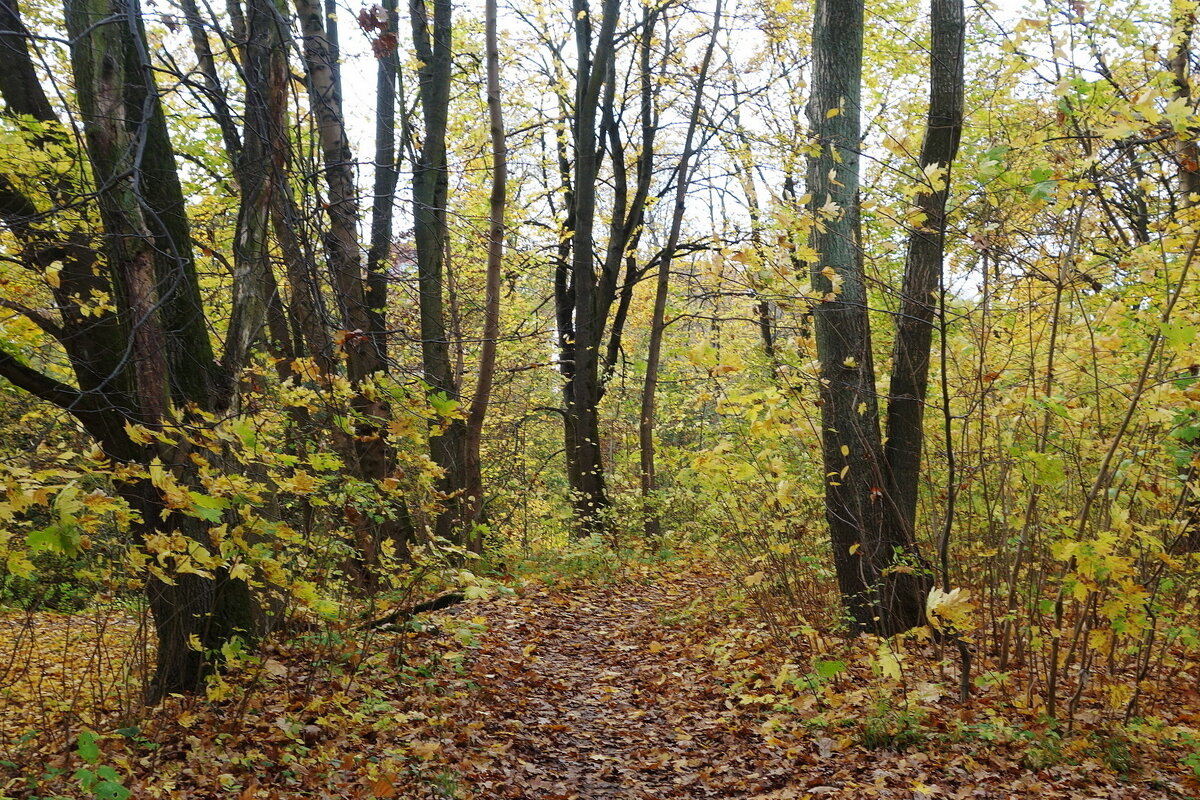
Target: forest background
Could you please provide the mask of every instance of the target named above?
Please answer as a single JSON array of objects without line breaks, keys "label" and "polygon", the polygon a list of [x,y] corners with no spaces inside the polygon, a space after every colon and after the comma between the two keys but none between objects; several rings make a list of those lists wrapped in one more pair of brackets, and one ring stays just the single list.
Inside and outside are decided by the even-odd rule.
[{"label": "forest background", "polygon": [[[270,647],[330,648],[350,669],[400,670],[413,698],[422,691],[417,675],[420,600],[481,604],[543,582],[596,582],[631,573],[664,581],[698,569],[729,594],[695,596],[749,626],[762,649],[731,681],[737,698],[792,731],[844,704],[855,747],[905,749],[924,739],[930,709],[989,709],[986,722],[961,718],[951,735],[1008,746],[1026,768],[1086,762],[1168,793],[1200,774],[1196,690],[1200,368],[1195,260],[1200,182],[1191,2],[1040,3],[1012,12],[984,3],[753,2],[455,6],[449,0],[344,8],[333,2],[71,0],[65,7],[0,0],[0,479],[0,602],[6,606],[0,689],[12,712],[0,726],[11,792],[119,797],[149,769],[130,754],[183,734],[144,720],[185,720],[210,732],[291,668]],[[61,765],[31,777],[27,764],[53,752]],[[434,752],[407,747],[397,763],[425,764]],[[297,747],[311,747],[300,724],[282,730]],[[45,680],[74,688],[51,703]],[[479,634],[459,619],[461,643]]]}]

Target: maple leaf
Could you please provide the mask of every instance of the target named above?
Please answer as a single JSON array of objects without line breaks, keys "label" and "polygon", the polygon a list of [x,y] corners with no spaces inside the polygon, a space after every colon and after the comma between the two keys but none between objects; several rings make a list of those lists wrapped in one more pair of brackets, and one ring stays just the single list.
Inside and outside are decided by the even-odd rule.
[{"label": "maple leaf", "polygon": [[955,588],[948,592],[935,587],[929,593],[926,603],[926,613],[932,626],[941,631],[948,632],[963,632],[971,630],[974,626],[972,615],[974,605],[970,600],[971,591],[961,588]]}]

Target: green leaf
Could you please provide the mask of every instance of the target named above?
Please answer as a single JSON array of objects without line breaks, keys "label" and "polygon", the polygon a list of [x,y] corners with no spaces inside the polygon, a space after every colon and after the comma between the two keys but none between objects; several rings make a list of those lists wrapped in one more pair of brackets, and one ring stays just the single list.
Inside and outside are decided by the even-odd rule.
[{"label": "green leaf", "polygon": [[451,417],[456,412],[460,405],[457,401],[452,399],[444,392],[433,392],[428,395],[429,402],[439,416],[446,417]]},{"label": "green leaf", "polygon": [[1161,333],[1169,345],[1176,350],[1184,350],[1195,341],[1197,332],[1196,327],[1187,325],[1177,324],[1162,324],[1161,329]]},{"label": "green leaf", "polygon": [[[94,790],[96,799],[99,800],[127,800],[131,795],[131,791],[115,780],[104,780],[97,784]],[[102,771],[107,768],[103,767],[99,769]],[[114,771],[113,775],[119,778]],[[111,770],[111,766],[107,769]]]},{"label": "green leaf", "polygon": [[816,672],[819,677],[827,680],[845,671],[847,666],[843,661],[837,660],[823,660],[816,662],[815,666]]},{"label": "green leaf", "polygon": [[77,743],[76,752],[87,764],[95,764],[99,761],[100,753],[97,742],[98,738],[94,732],[90,731],[83,731],[77,735]]},{"label": "green leaf", "polygon": [[79,554],[81,539],[78,526],[68,522],[61,522],[50,525],[43,529],[32,531],[27,535],[27,545],[31,552],[36,552],[45,550],[70,555]]},{"label": "green leaf", "polygon": [[228,498],[214,497],[189,490],[189,495],[192,502],[191,515],[212,523],[219,523],[223,510],[229,506]]}]

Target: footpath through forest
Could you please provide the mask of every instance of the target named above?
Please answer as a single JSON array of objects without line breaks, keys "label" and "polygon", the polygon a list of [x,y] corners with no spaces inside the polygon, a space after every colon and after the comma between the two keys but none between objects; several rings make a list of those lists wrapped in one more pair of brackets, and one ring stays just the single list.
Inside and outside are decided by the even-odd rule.
[{"label": "footpath through forest", "polygon": [[[433,757],[451,777],[434,797],[596,800],[603,798],[754,798],[764,800],[815,798],[1177,798],[1194,796],[1179,783],[1149,774],[1119,777],[1083,755],[1033,767],[1016,743],[964,740],[948,735],[960,714],[953,699],[938,700],[932,684],[921,684],[933,707],[944,707],[944,719],[925,718],[923,731],[907,746],[866,748],[854,734],[866,715],[880,712],[879,701],[864,701],[873,680],[870,672],[846,675],[844,707],[827,710],[821,723],[816,707],[807,714],[783,713],[790,725],[780,728],[771,724],[772,660],[762,657],[735,617],[722,612],[719,577],[678,575],[656,582],[527,591],[524,596],[457,613],[462,616],[483,609],[488,625],[466,664],[466,690],[450,704],[438,726],[445,732]],[[976,707],[987,731],[988,709]]]},{"label": "footpath through forest", "polygon": [[757,796],[787,784],[793,769],[759,746],[750,715],[743,712],[712,673],[698,641],[689,608],[710,598],[712,582],[694,578],[660,585],[620,585],[562,594],[540,592],[523,603],[498,606],[489,617],[489,633],[473,659],[472,678],[481,687],[464,708],[463,723],[478,730],[477,745],[496,757],[462,776],[477,797],[563,799]]},{"label": "footpath through forest", "polygon": [[[96,608],[91,626],[51,613],[0,620],[0,796],[271,800],[368,800],[644,800],[648,798],[743,798],[789,800],[892,798],[1158,800],[1200,797],[1186,749],[1159,736],[1130,748],[1101,725],[1097,701],[1082,700],[1074,737],[1059,737],[1034,708],[1017,707],[993,687],[961,706],[952,696],[953,668],[940,675],[935,645],[908,654],[902,682],[878,673],[878,642],[814,638],[786,658],[770,652],[765,635],[727,576],[662,567],[624,572],[620,581],[550,587],[535,582],[491,600],[463,603],[396,630],[364,631],[359,623],[284,636],[242,661],[204,697],[176,697],[133,718],[120,714],[121,647],[136,645],[134,621],[117,624]],[[1197,721],[1175,694],[1156,705],[1191,731]],[[89,654],[102,654],[107,673],[88,668]]]}]

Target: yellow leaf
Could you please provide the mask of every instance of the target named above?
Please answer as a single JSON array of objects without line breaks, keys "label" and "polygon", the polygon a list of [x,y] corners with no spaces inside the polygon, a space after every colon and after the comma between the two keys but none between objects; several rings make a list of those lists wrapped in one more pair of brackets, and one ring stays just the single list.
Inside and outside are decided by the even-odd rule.
[{"label": "yellow leaf", "polygon": [[297,494],[304,495],[310,494],[316,489],[316,483],[313,477],[309,473],[297,469],[289,479],[280,482],[280,488]]},{"label": "yellow leaf", "polygon": [[902,679],[902,672],[900,662],[896,654],[892,652],[885,641],[881,646],[877,654],[878,663],[881,674],[886,678],[897,680]]},{"label": "yellow leaf", "polygon": [[440,742],[434,741],[416,741],[409,745],[410,752],[422,759],[431,759],[433,755],[440,750]]},{"label": "yellow leaf", "polygon": [[827,119],[835,117],[842,113],[840,108],[832,108],[827,110],[825,115]]},{"label": "yellow leaf", "polygon": [[131,441],[137,444],[147,444],[153,440],[153,436],[145,427],[126,422],[124,428]]},{"label": "yellow leaf", "polygon": [[264,671],[277,678],[285,678],[288,674],[287,666],[274,659],[267,659],[263,665]]},{"label": "yellow leaf", "polygon": [[651,642],[648,648],[650,652],[655,654],[660,652],[664,650],[664,646],[661,642],[655,641]]},{"label": "yellow leaf", "polygon": [[970,600],[970,591],[962,588],[956,588],[946,593],[935,586],[930,592],[926,604],[926,612],[931,625],[942,632],[948,629],[959,632],[971,630],[974,626],[971,616],[975,606]]}]

